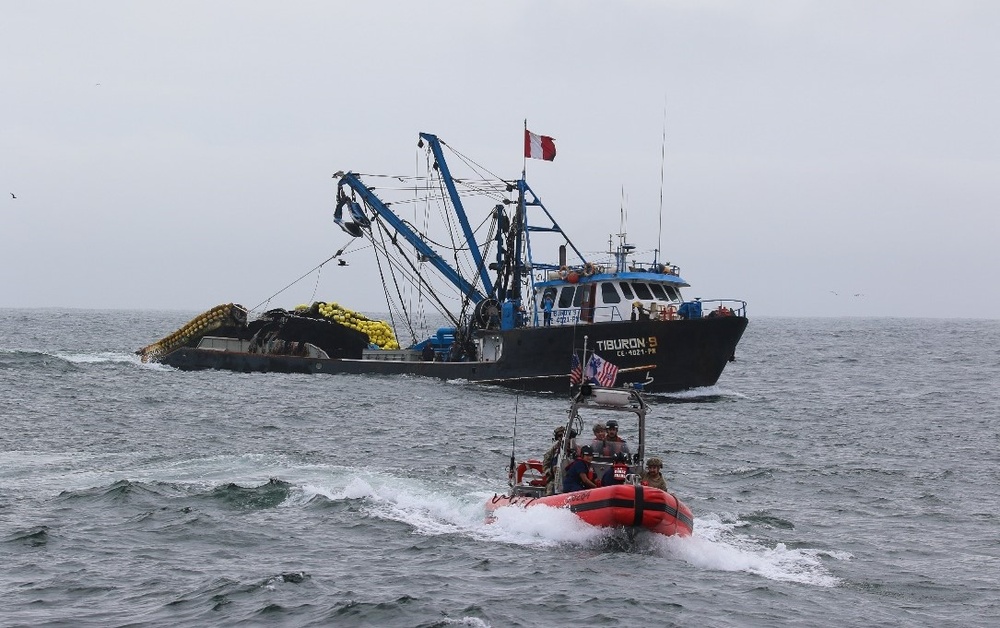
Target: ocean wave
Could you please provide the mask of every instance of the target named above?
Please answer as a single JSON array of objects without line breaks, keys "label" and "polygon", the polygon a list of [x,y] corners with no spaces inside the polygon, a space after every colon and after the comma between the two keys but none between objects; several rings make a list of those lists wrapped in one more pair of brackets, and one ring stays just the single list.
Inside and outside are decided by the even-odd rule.
[{"label": "ocean wave", "polygon": [[841,583],[840,579],[830,574],[823,562],[824,557],[839,560],[849,560],[853,557],[847,552],[837,552],[803,547],[791,548],[785,543],[777,542],[772,545],[751,535],[735,533],[737,529],[748,527],[751,522],[730,515],[722,516],[711,514],[696,518],[694,536],[686,538],[663,538],[662,543],[665,554],[682,560],[700,568],[723,571],[746,572],[774,581],[792,582],[823,587],[834,587]]},{"label": "ocean wave", "polygon": [[200,497],[222,504],[229,508],[240,510],[260,510],[274,508],[287,500],[292,489],[292,485],[282,480],[272,478],[267,483],[258,486],[246,487],[233,483],[228,483],[217,487],[206,493],[201,494]]}]

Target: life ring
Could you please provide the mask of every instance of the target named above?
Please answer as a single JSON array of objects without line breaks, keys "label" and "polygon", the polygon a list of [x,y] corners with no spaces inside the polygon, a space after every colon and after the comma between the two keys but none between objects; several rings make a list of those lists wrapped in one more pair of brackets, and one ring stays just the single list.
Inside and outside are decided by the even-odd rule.
[{"label": "life ring", "polygon": [[595,273],[596,269],[594,264],[588,261],[584,266],[583,271],[584,276],[591,276]]},{"label": "life ring", "polygon": [[661,316],[663,320],[674,320],[676,315],[676,307],[670,304],[661,310]]},{"label": "life ring", "polygon": [[530,482],[533,482],[543,480],[545,473],[544,467],[541,461],[534,459],[530,459],[519,464],[516,469],[516,483],[521,484],[524,474],[530,469],[540,474],[540,477]]},{"label": "life ring", "polygon": [[558,272],[561,279],[566,279],[569,273],[569,270],[567,266],[563,265],[564,266],[561,266]]}]

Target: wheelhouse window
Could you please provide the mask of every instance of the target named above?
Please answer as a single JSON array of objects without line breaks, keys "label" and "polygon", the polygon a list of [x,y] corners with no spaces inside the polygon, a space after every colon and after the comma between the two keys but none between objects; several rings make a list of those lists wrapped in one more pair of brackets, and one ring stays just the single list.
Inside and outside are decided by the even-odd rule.
[{"label": "wheelhouse window", "polygon": [[579,286],[576,292],[573,302],[574,307],[581,307],[582,303],[585,293],[591,289],[591,285],[586,285],[582,286]]},{"label": "wheelhouse window", "polygon": [[632,290],[629,283],[622,281],[624,282],[619,282],[622,292],[626,299],[631,300],[635,298]]},{"label": "wheelhouse window", "polygon": [[666,286],[665,288],[671,300],[678,301],[682,300],[681,296],[679,292],[675,287],[671,286]]},{"label": "wheelhouse window", "polygon": [[662,285],[654,283],[650,283],[649,287],[657,299],[662,300],[669,300],[668,296],[667,296]]},{"label": "wheelhouse window", "polygon": [[646,300],[652,300],[653,297],[649,289],[645,284],[636,282],[632,284],[634,290],[636,295],[639,299]]},{"label": "wheelhouse window", "polygon": [[608,304],[621,303],[621,296],[613,283],[609,282],[602,282],[601,286],[603,303]]},{"label": "wheelhouse window", "polygon": [[575,286],[564,286],[561,291],[558,302],[558,307],[562,309],[565,308],[569,308],[573,302],[573,299],[575,290]]}]

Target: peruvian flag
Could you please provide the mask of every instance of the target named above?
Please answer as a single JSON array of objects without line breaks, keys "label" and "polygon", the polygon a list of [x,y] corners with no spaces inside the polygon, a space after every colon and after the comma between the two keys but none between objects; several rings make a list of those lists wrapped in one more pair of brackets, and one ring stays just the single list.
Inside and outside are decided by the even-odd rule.
[{"label": "peruvian flag", "polygon": [[552,137],[535,134],[525,128],[524,149],[524,154],[525,158],[532,158],[553,161],[556,155],[556,148]]}]

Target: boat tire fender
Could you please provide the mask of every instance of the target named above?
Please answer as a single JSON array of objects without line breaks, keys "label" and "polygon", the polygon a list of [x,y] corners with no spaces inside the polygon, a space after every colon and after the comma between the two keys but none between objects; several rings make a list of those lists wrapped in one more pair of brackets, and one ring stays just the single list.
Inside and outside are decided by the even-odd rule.
[{"label": "boat tire fender", "polygon": [[569,270],[567,266],[563,265],[564,266],[561,266],[558,272],[560,278],[562,279],[566,279],[569,273]]},{"label": "boat tire fender", "polygon": [[596,268],[592,262],[587,262],[584,266],[583,271],[584,275],[589,277],[595,274]]}]

